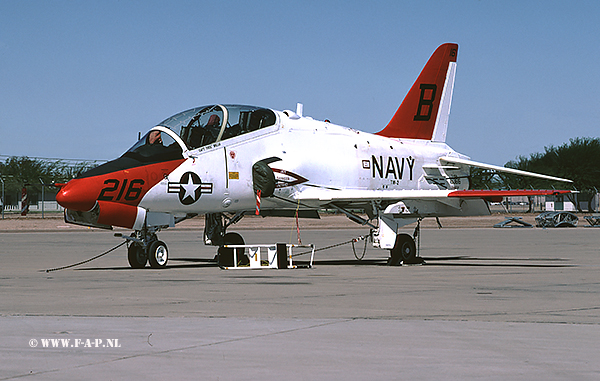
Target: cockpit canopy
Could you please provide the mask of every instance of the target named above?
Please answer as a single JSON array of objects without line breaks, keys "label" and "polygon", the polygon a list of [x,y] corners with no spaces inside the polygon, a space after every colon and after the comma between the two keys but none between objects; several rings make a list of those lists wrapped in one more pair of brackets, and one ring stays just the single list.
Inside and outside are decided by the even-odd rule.
[{"label": "cockpit canopy", "polygon": [[[103,164],[77,176],[78,178],[95,176],[148,164],[184,159],[184,152],[191,151],[202,147],[206,147],[233,137],[259,130],[266,127],[275,125],[277,121],[276,114],[271,110],[252,106],[232,105],[212,105],[199,107],[178,113],[155,126],[125,153],[119,158]],[[186,153],[186,157],[194,156]]]},{"label": "cockpit canopy", "polygon": [[271,110],[252,106],[232,105],[211,105],[190,109],[173,116],[158,124],[175,132],[183,141],[189,149],[195,149],[276,124],[276,114]]},{"label": "cockpit canopy", "polygon": [[168,133],[169,131],[165,129],[155,127],[145,135],[122,156],[135,159],[141,162],[148,163],[174,160],[181,159],[183,150],[181,145]]},{"label": "cockpit canopy", "polygon": [[261,129],[276,124],[276,114],[272,110],[252,106],[234,105],[210,105],[195,108],[181,112],[161,122],[149,132],[123,155],[144,162],[154,162],[181,159],[183,150],[192,150],[219,142],[237,136]]}]

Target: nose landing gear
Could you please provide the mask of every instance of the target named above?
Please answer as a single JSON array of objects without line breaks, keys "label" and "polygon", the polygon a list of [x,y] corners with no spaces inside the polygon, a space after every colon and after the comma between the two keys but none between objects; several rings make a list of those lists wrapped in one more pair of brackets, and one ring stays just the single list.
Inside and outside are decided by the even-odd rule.
[{"label": "nose landing gear", "polygon": [[149,261],[151,268],[162,268],[166,267],[168,260],[168,249],[165,243],[159,240],[155,231],[150,231],[147,229],[142,229],[144,230],[136,231],[128,237],[121,237],[129,241],[128,246],[128,261],[131,267],[137,269],[146,267],[146,265]]},{"label": "nose landing gear", "polygon": [[137,269],[145,267],[148,261],[148,257],[146,252],[143,247],[139,244],[135,242],[131,242],[128,246],[128,261],[131,267]]},{"label": "nose landing gear", "polygon": [[166,245],[164,242],[157,240],[152,243],[149,247],[148,252],[148,257],[151,268],[165,268],[168,261],[168,250]]}]

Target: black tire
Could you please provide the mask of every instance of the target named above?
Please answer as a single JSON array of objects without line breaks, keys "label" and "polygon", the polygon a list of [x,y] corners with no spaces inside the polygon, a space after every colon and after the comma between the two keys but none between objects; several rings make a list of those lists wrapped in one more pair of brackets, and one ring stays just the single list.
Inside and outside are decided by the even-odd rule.
[{"label": "black tire", "polygon": [[397,235],[396,241],[393,249],[389,250],[391,255],[388,261],[388,265],[395,266],[399,266],[404,263],[406,264],[411,263],[417,263],[416,258],[416,246],[413,238],[407,234],[403,233]]},{"label": "black tire", "polygon": [[145,267],[148,260],[147,254],[146,253],[141,246],[133,242],[128,248],[128,261],[131,267],[137,269]]},{"label": "black tire", "polygon": [[152,268],[162,268],[166,267],[168,260],[168,249],[165,243],[161,241],[154,241],[150,246],[148,252],[148,259]]},{"label": "black tire", "polygon": [[[236,250],[238,265],[249,265],[249,260],[242,248],[238,249],[225,248],[222,246],[218,248],[217,255],[218,265],[222,267],[230,267],[234,266],[234,250]],[[242,236],[237,233],[228,233],[223,237],[224,245],[244,245],[245,243]]]}]

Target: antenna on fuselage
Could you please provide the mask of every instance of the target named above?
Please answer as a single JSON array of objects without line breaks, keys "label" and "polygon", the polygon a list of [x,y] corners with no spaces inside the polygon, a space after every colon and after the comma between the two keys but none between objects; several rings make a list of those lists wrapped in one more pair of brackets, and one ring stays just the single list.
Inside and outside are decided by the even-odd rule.
[{"label": "antenna on fuselage", "polygon": [[299,117],[303,117],[303,104],[301,103],[297,103],[297,106],[296,113]]}]

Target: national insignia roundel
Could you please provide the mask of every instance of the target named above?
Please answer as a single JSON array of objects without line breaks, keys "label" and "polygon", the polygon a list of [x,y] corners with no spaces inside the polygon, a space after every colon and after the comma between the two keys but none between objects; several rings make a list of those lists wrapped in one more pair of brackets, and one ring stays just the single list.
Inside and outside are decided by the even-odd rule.
[{"label": "national insignia roundel", "polygon": [[198,175],[193,172],[185,172],[182,176],[179,182],[169,182],[167,191],[170,193],[177,193],[180,201],[184,205],[190,205],[196,202],[200,198],[203,193],[212,194],[213,183],[203,183]]}]

